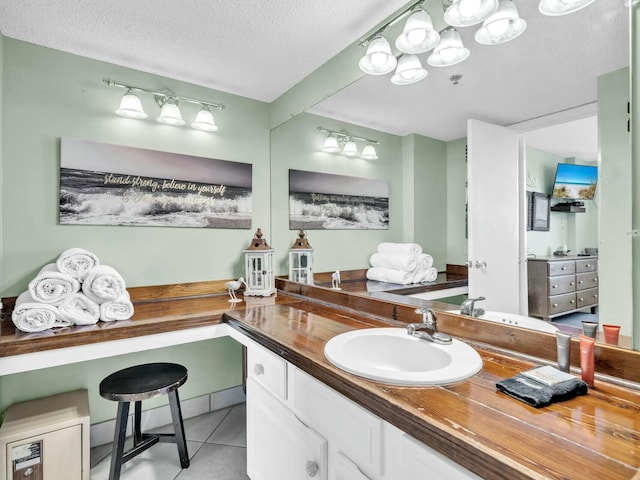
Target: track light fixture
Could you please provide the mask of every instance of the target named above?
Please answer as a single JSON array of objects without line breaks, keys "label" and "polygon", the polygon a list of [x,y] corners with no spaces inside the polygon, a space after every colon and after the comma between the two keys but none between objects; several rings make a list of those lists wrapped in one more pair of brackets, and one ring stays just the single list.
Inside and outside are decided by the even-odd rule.
[{"label": "track light fixture", "polygon": [[195,104],[201,107],[194,120],[191,124],[192,128],[208,132],[216,131],[218,129],[210,109],[224,110],[226,105],[178,95],[170,90],[157,91],[125,84],[109,79],[103,79],[103,82],[110,86],[125,88],[126,90],[119,107],[114,113],[128,118],[143,119],[147,117],[137,93],[141,92],[153,95],[155,101],[162,110],[156,120],[160,123],[173,126],[179,126],[186,125],[179,107],[179,101]]},{"label": "track light fixture", "polygon": [[[433,50],[427,61],[429,65],[436,67],[447,67],[461,62],[469,57],[470,52],[462,43],[462,39],[456,28],[463,28],[483,23],[474,36],[476,42],[485,45],[496,45],[508,42],[520,36],[526,29],[526,21],[520,18],[513,0],[441,0],[446,26],[439,32],[435,32],[431,17],[424,7],[426,0],[418,0],[413,2],[372,33],[361,40],[359,45],[368,49],[359,62],[360,69],[367,74],[382,75],[395,71],[391,79],[392,84],[403,85],[414,83],[426,77],[427,73],[418,55]],[[539,0],[539,11],[545,15],[556,16],[575,12],[591,4],[596,0]],[[404,18],[408,16],[402,32],[395,40],[396,53],[392,51],[389,42],[384,36],[387,28]],[[640,0],[625,0],[628,4],[640,2]]]},{"label": "track light fixture", "polygon": [[[378,158],[374,145],[380,145],[379,141],[353,135],[345,130],[337,131],[331,130],[320,126],[316,128],[319,132],[327,135],[323,143],[321,150],[328,153],[338,153],[350,157],[358,157],[369,160],[374,160]],[[358,155],[358,148],[356,140],[366,144],[363,149],[362,154]]]}]

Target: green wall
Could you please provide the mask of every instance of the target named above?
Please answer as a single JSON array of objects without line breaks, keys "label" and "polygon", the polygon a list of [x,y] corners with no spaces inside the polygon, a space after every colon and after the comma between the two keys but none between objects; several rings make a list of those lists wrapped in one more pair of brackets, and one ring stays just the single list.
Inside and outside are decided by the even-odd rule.
[{"label": "green wall", "polygon": [[414,139],[414,159],[413,183],[414,193],[414,241],[422,246],[424,252],[429,254],[433,257],[434,267],[441,271],[446,270],[447,256],[447,160],[447,143],[418,135],[411,135]]},{"label": "green wall", "polygon": [[467,139],[464,137],[447,143],[447,228],[447,262],[453,264],[464,265],[468,258],[468,250],[466,228],[466,212],[467,190],[466,186],[467,178],[467,164],[466,153]]},{"label": "green wall", "polygon": [[[585,247],[598,247],[598,199],[591,201],[585,201],[585,213],[550,212],[550,231],[527,231],[527,252],[539,256],[551,255],[561,245],[566,245],[572,253],[583,253]],[[552,190],[558,163],[570,163],[587,164],[575,158],[564,158],[529,146],[526,151],[526,168],[527,190],[542,193],[549,195]],[[558,201],[552,199],[551,203],[554,204]]]},{"label": "green wall", "polygon": [[[3,209],[4,243],[2,253],[3,282],[0,289],[3,296],[18,295],[43,265],[52,261],[66,248],[77,246],[95,252],[102,262],[118,269],[130,286],[176,283],[234,277],[242,273],[243,265],[243,250],[252,237],[252,230],[66,225],[58,225],[59,155],[61,137],[69,137],[253,164],[253,223],[265,226],[269,220],[269,185],[259,180],[269,176],[269,147],[268,106],[263,103],[149,74],[5,38],[3,48],[4,139],[3,146],[3,197],[11,200],[11,208]],[[141,121],[123,118],[113,114],[125,90],[106,86],[101,80],[108,77],[122,82],[160,90],[169,88],[179,94],[226,104],[227,109],[216,115],[220,130],[214,134],[157,124],[154,119],[159,110],[150,96],[140,96],[150,118]],[[196,105],[181,105],[185,119],[195,115]]]}]

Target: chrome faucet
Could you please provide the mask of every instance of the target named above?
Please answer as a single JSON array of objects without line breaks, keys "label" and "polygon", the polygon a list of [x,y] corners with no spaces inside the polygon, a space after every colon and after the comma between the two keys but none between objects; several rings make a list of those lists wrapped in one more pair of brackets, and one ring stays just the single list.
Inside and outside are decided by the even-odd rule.
[{"label": "chrome faucet", "polygon": [[460,307],[460,313],[466,315],[474,317],[479,317],[485,314],[485,311],[481,308],[474,308],[476,301],[481,301],[486,299],[482,296],[475,298],[469,298],[462,303]]},{"label": "chrome faucet", "polygon": [[450,335],[437,331],[437,318],[435,312],[430,308],[423,307],[415,310],[416,313],[421,314],[423,318],[422,323],[415,323],[407,325],[407,334],[439,344],[452,344],[452,338]]}]

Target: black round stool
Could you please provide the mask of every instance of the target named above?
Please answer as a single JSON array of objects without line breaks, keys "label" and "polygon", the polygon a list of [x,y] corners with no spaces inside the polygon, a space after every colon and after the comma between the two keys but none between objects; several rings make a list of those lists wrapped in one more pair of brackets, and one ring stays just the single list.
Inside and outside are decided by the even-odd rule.
[{"label": "black round stool", "polygon": [[[100,395],[106,399],[119,402],[118,407],[114,440],[114,448],[112,452],[110,469],[109,480],[119,480],[122,464],[128,461],[158,442],[172,442],[177,444],[178,451],[182,468],[188,468],[190,463],[188,454],[178,393],[178,388],[187,381],[187,369],[181,365],[170,363],[153,363],[134,366],[116,372],[103,379],[99,387]],[[174,430],[174,434],[141,433],[141,401],[168,394],[170,408]],[[124,446],[130,402],[135,402],[133,447],[125,453]]]}]

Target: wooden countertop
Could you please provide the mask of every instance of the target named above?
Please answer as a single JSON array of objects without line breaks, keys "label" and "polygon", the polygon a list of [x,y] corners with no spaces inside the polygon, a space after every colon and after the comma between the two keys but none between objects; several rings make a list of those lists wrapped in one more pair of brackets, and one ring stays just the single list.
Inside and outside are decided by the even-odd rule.
[{"label": "wooden countertop", "polygon": [[534,363],[502,354],[484,345],[474,344],[484,360],[483,370],[472,378],[449,386],[433,387],[400,387],[371,381],[346,373],[330,364],[323,355],[324,344],[334,336],[353,329],[403,324],[395,321],[387,322],[373,316],[360,315],[317,303],[302,300],[297,303],[269,305],[259,309],[230,311],[225,315],[223,321],[283,357],[290,362],[387,421],[484,478],[509,480],[522,479],[637,479],[640,465],[640,392],[598,381],[587,395],[540,409],[536,409],[496,391],[495,382],[533,367]]},{"label": "wooden countertop", "polygon": [[[483,358],[484,368],[477,376],[451,386],[413,388],[397,387],[369,381],[343,372],[326,361],[322,352],[326,341],[337,334],[356,328],[393,325],[400,326],[416,320],[413,308],[321,288],[316,302],[296,294],[309,289],[301,284],[290,284],[291,296],[279,290],[276,297],[247,297],[243,303],[231,305],[226,294],[214,293],[208,284],[195,289],[176,287],[181,293],[168,300],[160,299],[171,295],[156,289],[132,291],[136,312],[131,321],[98,324],[93,326],[62,329],[48,335],[17,333],[10,319],[0,321],[0,357],[34,354],[76,346],[98,347],[106,342],[193,330],[218,324],[223,317],[228,324],[282,355],[289,361],[406,432],[485,478],[498,479],[637,479],[640,460],[640,392],[596,380],[596,387],[585,396],[537,410],[495,391],[495,382],[535,365],[497,351],[485,344],[474,344]],[[496,336],[496,329],[503,331],[501,348],[521,348],[521,353],[541,352],[549,359],[556,339],[549,335],[495,325],[474,319],[442,315],[438,317],[442,329],[460,338],[473,338],[480,343]],[[600,354],[600,363],[609,365],[622,360],[630,354],[614,349]],[[627,360],[629,370],[637,370],[635,360]]]}]

